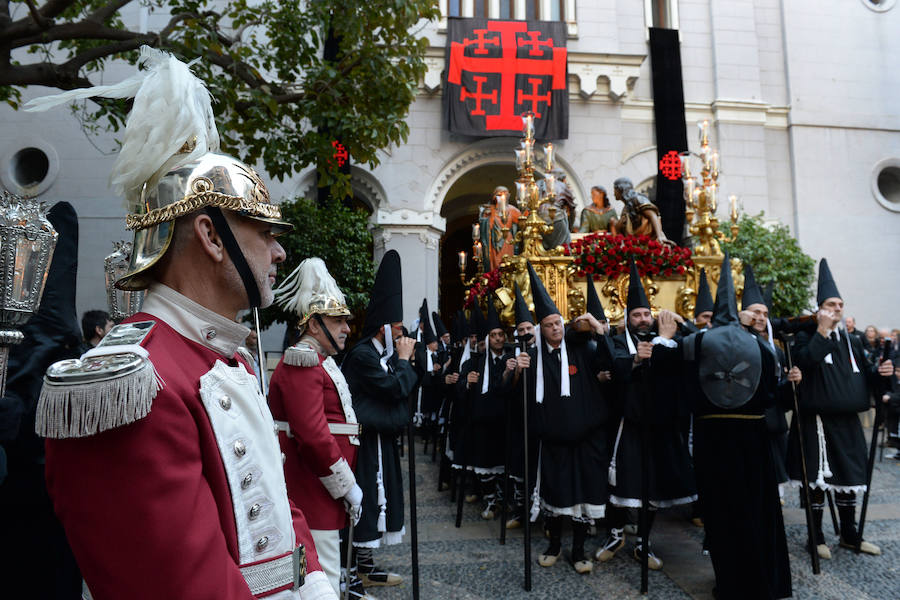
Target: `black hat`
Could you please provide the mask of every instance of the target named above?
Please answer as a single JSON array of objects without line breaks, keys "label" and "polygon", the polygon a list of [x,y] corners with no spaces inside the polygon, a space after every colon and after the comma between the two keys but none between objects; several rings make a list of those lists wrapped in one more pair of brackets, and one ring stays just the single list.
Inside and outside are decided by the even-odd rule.
[{"label": "black hat", "polygon": [[529,276],[534,307],[534,312],[538,323],[548,316],[555,314],[561,314],[559,310],[549,295],[543,284],[530,263],[528,263]]},{"label": "black hat", "polygon": [[822,258],[819,265],[819,269],[817,295],[817,304],[821,306],[828,298],[842,298],[837,288],[826,259]]},{"label": "black hat", "polygon": [[755,279],[752,267],[749,263],[744,263],[744,288],[741,306],[743,311],[753,304],[766,304],[761,290]]},{"label": "black hat", "polygon": [[627,297],[627,311],[626,318],[634,310],[640,308],[650,309],[650,305],[641,281],[637,267],[633,259],[630,260],[630,276]]},{"label": "black hat", "polygon": [[427,345],[428,344],[437,341],[437,338],[429,320],[429,313],[427,303],[427,299],[423,299],[423,302],[419,312],[420,323],[423,327],[422,334],[422,342]]},{"label": "black hat", "polygon": [[769,281],[771,282],[767,283],[763,291],[763,296],[764,302],[767,307],[771,311],[773,303],[774,281]]},{"label": "black hat", "polygon": [[362,337],[370,337],[376,334],[385,324],[403,321],[402,290],[402,281],[400,257],[396,250],[389,250],[383,257],[376,274],[374,283],[371,290],[370,299],[366,313],[366,318],[362,333]]},{"label": "black hat", "polygon": [[504,329],[501,323],[491,295],[489,294],[487,302],[488,306],[486,325],[485,326],[486,334],[488,334],[495,329]]},{"label": "black hat", "polygon": [[486,329],[486,321],[480,308],[480,305],[477,299],[476,299],[472,306],[469,330],[470,335],[474,334],[481,338],[487,337],[488,332]]},{"label": "black hat", "polygon": [[594,316],[599,321],[606,321],[607,319],[601,302],[598,295],[592,278],[588,277],[587,282],[586,307],[587,312]]},{"label": "black hat", "polygon": [[701,313],[709,311],[713,311],[714,307],[713,299],[710,290],[705,268],[701,268],[699,278],[698,290],[695,304],[694,315],[695,318]]},{"label": "black hat", "polygon": [[730,259],[727,251],[726,251],[722,262],[716,296],[712,322],[715,327],[731,324],[738,322],[737,309],[730,263]]},{"label": "black hat", "polygon": [[439,338],[448,333],[448,331],[445,325],[437,312],[432,312],[432,317],[436,336]]},{"label": "black hat", "polygon": [[514,309],[515,315],[515,323],[517,327],[521,323],[526,322],[534,324],[534,318],[531,313],[518,285],[518,283],[514,283],[515,297]]},{"label": "black hat", "polygon": [[457,312],[455,326],[456,324],[456,329],[457,341],[462,341],[469,336],[469,324],[463,310],[458,310]]}]

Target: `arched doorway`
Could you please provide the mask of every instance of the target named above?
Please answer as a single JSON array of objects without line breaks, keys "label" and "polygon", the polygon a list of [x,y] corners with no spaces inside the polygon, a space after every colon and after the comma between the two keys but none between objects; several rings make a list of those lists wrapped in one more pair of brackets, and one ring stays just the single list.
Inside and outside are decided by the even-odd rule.
[{"label": "arched doorway", "polygon": [[448,323],[462,305],[464,297],[464,290],[459,276],[458,253],[465,250],[469,258],[469,264],[467,268],[467,279],[475,275],[476,267],[471,259],[472,251],[472,225],[477,222],[479,207],[489,202],[492,191],[499,185],[507,187],[514,194],[514,182],[517,175],[513,162],[499,162],[478,166],[459,177],[448,190],[441,205],[440,214],[446,221],[446,229],[440,243],[440,279],[439,300],[440,312]]}]

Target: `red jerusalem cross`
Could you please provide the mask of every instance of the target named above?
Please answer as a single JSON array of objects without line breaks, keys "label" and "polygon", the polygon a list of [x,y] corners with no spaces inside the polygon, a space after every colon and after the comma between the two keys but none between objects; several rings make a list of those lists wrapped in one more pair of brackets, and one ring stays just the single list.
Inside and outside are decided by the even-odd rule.
[{"label": "red jerusalem cross", "polygon": [[[500,74],[499,101],[501,114],[484,116],[486,130],[521,131],[522,121],[516,110],[516,75],[551,76],[551,90],[566,90],[566,49],[552,46],[552,40],[538,41],[539,32],[528,32],[526,21],[488,21],[487,31],[498,31],[503,55],[499,58],[465,56],[466,41],[470,46],[478,40],[467,40],[462,43],[451,42],[447,82],[462,86],[462,71],[478,74]],[[518,46],[532,46],[529,57],[542,45],[549,45],[552,49],[552,59],[517,58]],[[466,91],[471,98],[484,91],[479,86],[474,93]],[[517,33],[526,34],[531,40],[517,40]],[[532,96],[537,96],[534,86]],[[532,100],[532,106],[536,106],[536,100]],[[475,110],[481,110],[480,104]]]},{"label": "red jerusalem cross", "polygon": [[682,163],[678,152],[674,150],[669,150],[662,158],[659,162],[659,171],[668,179],[674,181],[681,179],[682,175]]},{"label": "red jerusalem cross", "polygon": [[541,35],[540,32],[534,31],[528,31],[526,35],[530,40],[521,42],[520,46],[532,46],[529,52],[529,56],[542,56],[543,53],[540,48],[542,46],[546,46],[553,49],[553,40],[551,39],[540,41],[537,38]]},{"label": "red jerusalem cross", "polygon": [[490,100],[492,104],[497,104],[497,89],[493,90],[490,94],[482,93],[483,84],[487,81],[487,77],[483,76],[474,76],[473,78],[476,83],[476,93],[471,93],[463,87],[461,87],[460,97],[460,101],[463,102],[468,98],[473,98],[476,102],[476,108],[470,113],[473,115],[486,115],[485,111],[482,107],[482,101],[486,100]]},{"label": "red jerusalem cross", "polygon": [[[538,95],[538,88],[542,81],[540,78],[528,78],[528,82],[532,88],[531,95],[527,94],[521,89],[517,89],[517,102],[521,104],[526,101],[530,101],[532,105],[530,110],[535,114],[535,118],[541,118],[541,114],[538,109],[538,102],[546,102],[549,108],[551,101],[551,94],[549,91],[543,95]],[[473,112],[472,114],[477,114]]]},{"label": "red jerusalem cross", "polygon": [[485,55],[489,53],[489,51],[485,46],[488,44],[500,47],[500,40],[498,35],[491,39],[485,39],[484,36],[489,31],[485,29],[477,29],[473,31],[476,35],[476,40],[466,39],[463,42],[463,46],[466,47],[473,45],[477,46],[474,51],[474,54],[479,55]]}]

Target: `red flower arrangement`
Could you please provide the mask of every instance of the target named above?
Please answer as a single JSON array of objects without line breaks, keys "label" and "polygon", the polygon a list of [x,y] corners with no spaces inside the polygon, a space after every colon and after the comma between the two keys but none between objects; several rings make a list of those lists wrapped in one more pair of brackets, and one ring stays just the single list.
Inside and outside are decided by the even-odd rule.
[{"label": "red flower arrangement", "polygon": [[468,309],[472,307],[476,298],[480,298],[486,294],[489,294],[501,286],[501,275],[499,269],[495,269],[480,276],[472,286],[466,296],[464,304],[464,308]]},{"label": "red flower arrangement", "polygon": [[641,276],[651,275],[669,277],[684,274],[687,269],[693,265],[690,249],[666,245],[649,236],[629,236],[592,233],[564,247],[564,254],[573,256],[578,275],[596,280],[603,276],[611,280],[629,272],[629,258],[634,258],[636,265]]}]

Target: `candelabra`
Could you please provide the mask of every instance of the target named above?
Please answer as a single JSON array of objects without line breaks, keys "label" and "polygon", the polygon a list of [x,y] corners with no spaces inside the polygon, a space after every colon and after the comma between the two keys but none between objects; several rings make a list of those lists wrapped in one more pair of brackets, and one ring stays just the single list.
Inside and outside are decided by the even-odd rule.
[{"label": "candelabra", "polygon": [[104,259],[104,265],[105,281],[110,318],[117,322],[134,314],[140,310],[144,297],[145,291],[128,291],[120,290],[115,287],[115,282],[127,273],[132,251],[132,243],[124,241],[113,242],[114,252]]},{"label": "candelabra", "polygon": [[8,359],[10,346],[22,342],[25,336],[17,329],[26,323],[37,309],[40,302],[58,235],[46,216],[47,207],[32,198],[24,198],[4,192],[0,198],[0,286],[0,396],[5,393]]},{"label": "candelabra", "polygon": [[[523,138],[519,149],[515,151],[518,176],[515,183],[517,202],[523,209],[523,216],[520,220],[520,230],[515,241],[521,244],[521,254],[528,256],[543,256],[548,254],[543,245],[543,236],[554,228],[539,215],[542,204],[549,203],[548,213],[552,222],[556,209],[552,203],[555,198],[555,177],[552,173],[555,161],[555,149],[552,143],[544,144],[542,160],[537,164],[534,148],[534,113],[528,112],[523,115]],[[543,174],[544,182],[544,194],[542,195],[534,176],[536,171]]]},{"label": "candelabra", "polygon": [[719,153],[710,147],[708,135],[708,121],[698,122],[701,147],[700,151],[701,167],[699,180],[693,177],[690,170],[690,153],[682,154],[682,176],[684,183],[684,193],[686,209],[685,213],[690,233],[695,239],[693,254],[699,257],[707,256],[718,257],[722,255],[720,242],[732,242],[738,233],[737,197],[733,195],[729,198],[730,204],[731,236],[729,237],[719,230],[719,221],[717,215],[718,199]]}]

